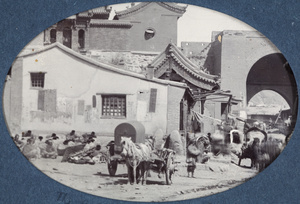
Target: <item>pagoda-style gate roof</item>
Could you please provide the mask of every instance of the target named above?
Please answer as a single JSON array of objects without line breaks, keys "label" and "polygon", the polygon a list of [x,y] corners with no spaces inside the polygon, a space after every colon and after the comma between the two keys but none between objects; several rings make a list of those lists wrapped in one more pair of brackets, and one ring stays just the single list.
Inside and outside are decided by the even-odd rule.
[{"label": "pagoda-style gate roof", "polygon": [[[172,43],[170,43],[165,50],[156,57],[147,67],[154,69],[154,77],[159,78],[163,78],[173,80],[188,82],[187,84],[192,84],[194,87],[207,90],[211,90],[218,85],[217,81],[219,76],[208,74],[203,71],[189,60],[181,51],[177,46]],[[174,78],[174,73],[176,75]]]}]

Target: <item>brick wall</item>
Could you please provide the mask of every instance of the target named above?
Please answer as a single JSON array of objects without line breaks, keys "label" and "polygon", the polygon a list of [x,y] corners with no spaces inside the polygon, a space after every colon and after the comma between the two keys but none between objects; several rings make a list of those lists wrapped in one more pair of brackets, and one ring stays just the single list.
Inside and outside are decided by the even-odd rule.
[{"label": "brick wall", "polygon": [[[177,20],[180,15],[176,15],[176,13],[162,7],[155,3],[148,6],[143,10],[132,15],[121,19],[124,20],[128,20],[135,21],[134,25],[130,30],[130,50],[139,51],[156,51],[161,52],[171,41],[176,44],[177,42]],[[146,29],[150,28],[154,30],[155,34],[153,38],[146,40],[144,35]]]},{"label": "brick wall", "polygon": [[92,58],[99,61],[115,65],[125,70],[127,70],[138,73],[144,73],[146,70],[147,65],[153,61],[153,59],[158,55],[156,54],[151,54],[135,53],[127,51],[106,51],[94,50],[89,53],[91,57]]},{"label": "brick wall", "polygon": [[181,46],[183,54],[188,57],[198,55],[200,55],[203,50],[209,45],[209,42],[181,42]]},{"label": "brick wall", "polygon": [[89,50],[105,50],[103,49],[110,50],[129,50],[129,39],[130,35],[129,30],[128,28],[119,28],[99,27],[90,27],[88,33],[89,31],[89,39],[86,40],[89,42]]},{"label": "brick wall", "polygon": [[254,31],[223,31],[222,39],[221,62],[221,74],[222,76],[221,89],[226,90],[231,90],[232,94],[237,97],[246,96],[246,82],[248,74],[253,65],[261,58],[265,56],[279,51],[267,38],[258,32]]}]

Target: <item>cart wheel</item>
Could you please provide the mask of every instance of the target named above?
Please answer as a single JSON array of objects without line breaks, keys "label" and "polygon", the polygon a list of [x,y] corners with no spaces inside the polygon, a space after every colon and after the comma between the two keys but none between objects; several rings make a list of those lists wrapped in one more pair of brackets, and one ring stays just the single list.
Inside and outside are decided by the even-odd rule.
[{"label": "cart wheel", "polygon": [[108,167],[109,175],[111,176],[115,176],[115,174],[117,170],[118,162],[113,160],[109,162],[108,163]]}]

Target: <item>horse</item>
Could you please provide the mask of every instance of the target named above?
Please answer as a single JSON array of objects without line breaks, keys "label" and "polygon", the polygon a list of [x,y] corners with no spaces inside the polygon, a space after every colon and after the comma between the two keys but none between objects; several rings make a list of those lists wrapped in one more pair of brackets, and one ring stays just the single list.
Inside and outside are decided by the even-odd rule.
[{"label": "horse", "polygon": [[130,139],[132,138],[125,137],[121,137],[121,142],[122,150],[121,154],[125,159],[128,172],[128,179],[130,184],[138,184],[140,177],[142,178],[142,185],[146,184],[146,183],[148,172],[150,168],[151,157],[151,153],[153,149],[154,143],[154,138],[152,137],[146,139],[145,144],[139,143],[140,144],[136,144]]}]

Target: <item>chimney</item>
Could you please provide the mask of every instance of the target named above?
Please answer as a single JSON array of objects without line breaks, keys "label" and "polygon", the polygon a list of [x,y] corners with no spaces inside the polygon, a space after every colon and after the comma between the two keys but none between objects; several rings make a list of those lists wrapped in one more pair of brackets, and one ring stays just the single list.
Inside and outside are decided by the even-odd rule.
[{"label": "chimney", "polygon": [[147,71],[146,78],[149,79],[153,79],[154,75],[154,67],[150,65],[147,66]]}]

